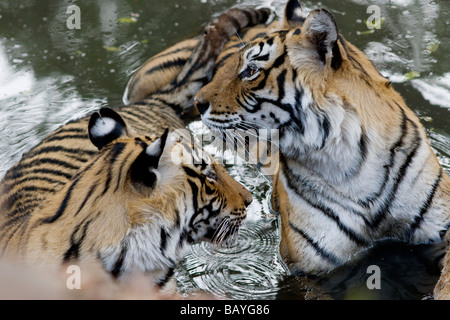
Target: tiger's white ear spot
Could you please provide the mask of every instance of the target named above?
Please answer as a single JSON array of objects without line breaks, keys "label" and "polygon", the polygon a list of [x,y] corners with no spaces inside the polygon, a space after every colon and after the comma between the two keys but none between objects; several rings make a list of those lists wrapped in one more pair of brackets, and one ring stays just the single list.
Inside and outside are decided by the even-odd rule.
[{"label": "tiger's white ear spot", "polygon": [[94,125],[93,126],[90,131],[93,136],[99,138],[97,137],[102,137],[106,136],[111,133],[115,129],[116,125],[116,121],[114,119],[110,118],[106,118],[102,117],[104,118],[98,118]]},{"label": "tiger's white ear spot", "polygon": [[145,153],[147,157],[148,165],[148,167],[154,168],[158,168],[159,162],[165,147],[169,131],[170,130],[166,129],[162,136],[156,140],[150,145],[146,148]]},{"label": "tiger's white ear spot", "polygon": [[308,15],[308,12],[302,5],[298,0],[289,0],[285,7],[284,14],[284,27],[287,28],[294,28],[301,27],[303,23]]},{"label": "tiger's white ear spot", "polygon": [[146,154],[151,157],[153,157],[158,156],[158,155],[161,151],[161,144],[162,142],[160,138],[159,138],[146,148]]},{"label": "tiger's white ear spot", "polygon": [[113,110],[109,108],[103,108],[91,116],[88,127],[89,137],[91,141],[99,150],[109,143],[122,136],[126,136],[128,133],[127,127],[122,117],[118,113]]}]

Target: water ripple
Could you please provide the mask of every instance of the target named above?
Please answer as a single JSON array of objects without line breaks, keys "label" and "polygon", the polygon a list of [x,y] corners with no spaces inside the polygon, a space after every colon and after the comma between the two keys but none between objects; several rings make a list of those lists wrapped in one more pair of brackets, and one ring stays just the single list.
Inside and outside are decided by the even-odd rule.
[{"label": "water ripple", "polygon": [[237,299],[275,299],[278,291],[278,283],[287,273],[278,253],[279,236],[277,232],[278,218],[268,218],[253,222],[247,222],[241,230],[237,243],[230,247],[224,247],[218,248],[210,243],[204,242],[194,245],[189,255],[185,258],[176,271],[176,276],[180,290],[186,292],[190,292],[202,290],[222,298]]}]

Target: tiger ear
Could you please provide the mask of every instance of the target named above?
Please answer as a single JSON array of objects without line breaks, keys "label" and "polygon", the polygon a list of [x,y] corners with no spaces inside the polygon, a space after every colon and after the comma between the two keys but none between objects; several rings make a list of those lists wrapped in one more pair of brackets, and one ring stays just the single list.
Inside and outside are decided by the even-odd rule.
[{"label": "tiger ear", "polygon": [[133,164],[132,164],[130,173],[131,179],[133,182],[142,184],[148,187],[154,187],[159,177],[158,171],[157,171],[161,157],[165,147],[169,131],[170,130],[166,129],[162,136],[156,140],[151,144],[138,156]]},{"label": "tiger ear", "polygon": [[337,42],[339,33],[338,32],[337,26],[334,18],[330,12],[324,9],[313,10],[308,16],[304,22],[302,32],[304,38],[316,50],[318,59],[325,65],[329,65],[336,70],[341,66],[342,59]]},{"label": "tiger ear", "polygon": [[109,143],[113,141],[122,136],[127,136],[128,132],[127,127],[124,120],[118,113],[113,110],[109,108],[101,108],[100,110],[92,115],[89,122],[88,129],[89,137],[92,143],[100,150]]},{"label": "tiger ear", "polygon": [[286,29],[291,29],[295,28],[300,27],[302,26],[307,16],[307,12],[306,10],[298,0],[289,0],[285,7],[284,11],[283,28]]}]

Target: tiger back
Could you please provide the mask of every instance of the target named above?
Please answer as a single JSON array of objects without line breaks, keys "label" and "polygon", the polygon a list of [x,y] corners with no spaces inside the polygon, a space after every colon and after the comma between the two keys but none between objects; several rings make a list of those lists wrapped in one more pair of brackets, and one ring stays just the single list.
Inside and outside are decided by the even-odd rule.
[{"label": "tiger back", "polygon": [[425,131],[418,118],[392,86],[389,80],[382,76],[364,54],[340,35],[333,17],[327,10],[315,10],[307,14],[297,0],[289,0],[277,31],[262,35],[233,54],[210,82],[196,94],[196,105],[205,124],[209,127],[232,137],[238,134],[236,129],[278,130],[279,168],[273,179],[273,206],[281,215],[281,236],[280,253],[294,274],[322,275],[352,260],[356,254],[370,248],[379,240],[394,239],[414,244],[440,243],[447,237],[450,224],[450,181],[431,148]]},{"label": "tiger back", "polygon": [[52,266],[93,257],[115,276],[121,277],[136,271],[156,273],[157,284],[163,285],[170,277],[174,267],[189,245],[198,240],[207,239],[222,243],[235,235],[245,214],[245,208],[251,201],[251,194],[242,186],[231,178],[209,155],[189,143],[189,134],[177,135],[172,131],[184,130],[185,126],[180,115],[193,104],[189,100],[211,75],[213,63],[222,47],[234,30],[265,21],[268,15],[267,9],[258,10],[230,9],[208,26],[185,65],[170,83],[160,88],[145,100],[112,110],[106,107],[90,117],[70,122],[49,135],[38,145],[23,155],[22,159],[5,174],[0,187],[0,247],[2,258],[15,257],[30,263],[36,262]]},{"label": "tiger back", "polygon": [[[123,97],[123,101],[127,104],[139,101],[152,94],[159,88],[170,83],[185,65],[193,50],[198,43],[200,37],[190,39],[179,42],[173,45],[162,52],[151,57],[140,66],[133,74],[128,81]],[[267,24],[258,24],[238,31],[230,37],[217,57],[214,64],[213,75],[222,68],[227,60],[238,50],[247,43],[264,34],[271,32],[277,27],[277,22]],[[192,112],[196,112],[195,108]]]}]

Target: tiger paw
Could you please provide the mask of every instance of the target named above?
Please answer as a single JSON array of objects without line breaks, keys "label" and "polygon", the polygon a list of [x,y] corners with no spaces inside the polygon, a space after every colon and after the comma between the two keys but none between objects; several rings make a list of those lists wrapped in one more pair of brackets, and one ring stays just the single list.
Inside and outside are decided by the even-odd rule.
[{"label": "tiger paw", "polygon": [[233,8],[226,11],[214,20],[205,28],[203,36],[206,41],[204,42],[210,46],[211,52],[215,57],[219,54],[223,46],[229,38],[243,29],[249,27],[259,24],[265,23],[268,19],[271,13],[271,10],[267,8],[254,9],[248,8]]}]

